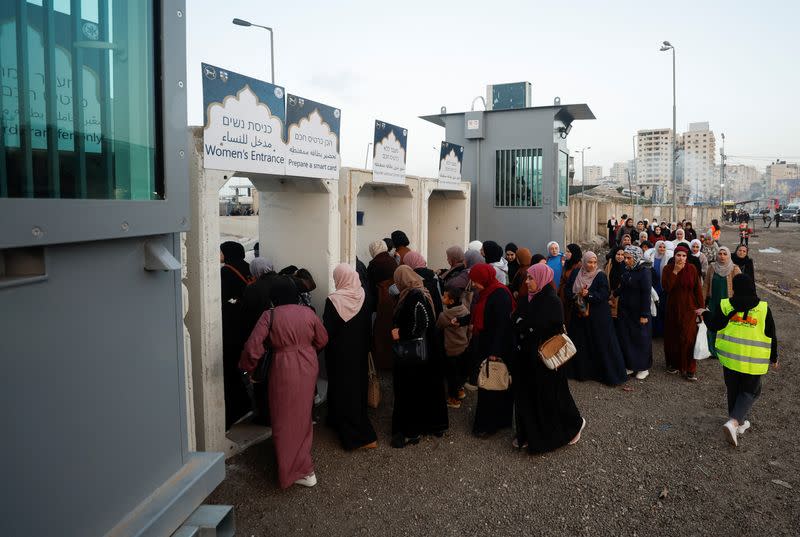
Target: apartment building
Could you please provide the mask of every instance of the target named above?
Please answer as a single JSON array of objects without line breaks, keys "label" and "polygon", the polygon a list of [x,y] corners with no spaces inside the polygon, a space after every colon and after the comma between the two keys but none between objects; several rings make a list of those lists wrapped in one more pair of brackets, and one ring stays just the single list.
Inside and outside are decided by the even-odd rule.
[{"label": "apartment building", "polygon": [[601,180],[603,176],[602,170],[602,166],[592,165],[587,165],[583,167],[583,180],[584,184],[598,184]]},{"label": "apartment building", "polygon": [[671,185],[673,162],[673,129],[652,129],[638,130],[637,135],[636,182],[639,186],[644,187],[647,192],[658,198],[662,197],[670,198],[672,190]]},{"label": "apartment building", "polygon": [[689,130],[682,135],[681,139],[683,151],[683,173],[684,185],[691,194],[692,199],[699,201],[705,201],[720,195],[720,185],[716,178],[715,170],[716,164],[716,155],[715,134],[710,130],[708,122],[689,123]]}]

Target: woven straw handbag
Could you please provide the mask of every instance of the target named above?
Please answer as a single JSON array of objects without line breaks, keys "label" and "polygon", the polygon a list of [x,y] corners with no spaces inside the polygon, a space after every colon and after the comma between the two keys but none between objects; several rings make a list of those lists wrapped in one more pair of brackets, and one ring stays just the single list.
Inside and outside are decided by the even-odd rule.
[{"label": "woven straw handbag", "polygon": [[576,353],[576,348],[571,339],[567,336],[565,327],[563,327],[564,333],[554,335],[542,344],[539,348],[539,357],[547,368],[551,370],[555,370],[570,360]]},{"label": "woven straw handbag", "polygon": [[482,389],[492,391],[504,391],[508,389],[511,382],[511,377],[505,364],[501,361],[492,361],[487,358],[481,364],[478,380],[478,386]]},{"label": "woven straw handbag", "polygon": [[367,403],[370,408],[378,408],[381,400],[381,393],[380,380],[377,373],[371,353],[368,356],[368,382]]}]

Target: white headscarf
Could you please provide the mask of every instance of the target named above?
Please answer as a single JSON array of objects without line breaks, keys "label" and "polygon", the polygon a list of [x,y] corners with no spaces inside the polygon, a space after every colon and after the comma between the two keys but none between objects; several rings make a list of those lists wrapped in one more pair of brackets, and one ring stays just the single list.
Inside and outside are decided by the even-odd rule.
[{"label": "white headscarf", "polygon": [[557,249],[557,251],[556,255],[560,254],[560,245],[555,241],[551,241],[547,243],[546,248],[547,253],[548,257],[551,257],[550,250],[551,245],[555,245]]},{"label": "white headscarf", "polygon": [[384,252],[388,252],[388,248],[385,241],[383,239],[379,239],[369,244],[369,251],[372,258],[376,257],[379,253]]},{"label": "white headscarf", "polygon": [[467,250],[470,251],[474,251],[479,252],[482,250],[483,246],[482,242],[478,240],[474,240],[468,244],[468,246]]},{"label": "white headscarf", "polygon": [[[699,257],[702,253],[702,243],[699,239],[695,239],[691,241],[690,246],[690,251],[695,257]],[[700,248],[697,253],[694,253],[694,252],[691,247],[695,245],[696,243]]]}]

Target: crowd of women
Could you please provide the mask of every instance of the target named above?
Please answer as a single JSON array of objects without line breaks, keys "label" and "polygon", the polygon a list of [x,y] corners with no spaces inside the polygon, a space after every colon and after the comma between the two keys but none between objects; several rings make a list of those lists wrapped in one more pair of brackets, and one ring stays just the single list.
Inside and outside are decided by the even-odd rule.
[{"label": "crowd of women", "polygon": [[[339,264],[332,274],[336,289],[327,298],[321,320],[310,306],[309,294],[316,288],[308,271],[290,266],[278,272],[261,256],[246,267],[243,248],[235,242],[222,244],[223,312],[226,412],[228,426],[254,408],[256,417],[272,424],[280,486],[316,484],[311,454],[312,428],[311,412],[319,368],[317,354],[324,349],[329,389],[327,424],[335,430],[345,450],[377,448],[378,438],[367,413],[367,382],[370,359],[381,370],[392,369],[393,394],[391,447],[400,448],[418,443],[424,435],[442,436],[449,427],[448,408],[459,409],[469,390],[477,391],[472,431],[480,439],[511,428],[513,448],[537,454],[578,442],[586,424],[571,395],[567,378],[619,385],[633,376],[644,381],[653,365],[652,338],[663,336],[667,371],[696,382],[695,342],[700,315],[707,316],[709,349],[714,352],[715,330],[724,330],[730,317],[719,317],[736,296],[741,304],[759,303],[752,284],[753,264],[744,245],[733,254],[719,243],[714,228],[697,238],[692,226],[682,223],[669,227],[624,219],[610,230],[612,248],[604,259],[571,243],[563,254],[557,242],[549,242],[545,256],[511,243],[503,248],[495,241],[472,241],[465,250],[456,245],[446,250],[448,268],[434,271],[401,230],[369,244],[370,263]],[[733,440],[750,425],[745,418],[761,387],[737,378],[727,383]],[[538,356],[541,346],[562,332],[569,335],[577,352],[563,367],[549,369]],[[270,364],[266,382],[247,385],[247,379],[267,356]],[[767,309],[767,335],[772,341],[770,361],[777,361],[774,325]]]}]

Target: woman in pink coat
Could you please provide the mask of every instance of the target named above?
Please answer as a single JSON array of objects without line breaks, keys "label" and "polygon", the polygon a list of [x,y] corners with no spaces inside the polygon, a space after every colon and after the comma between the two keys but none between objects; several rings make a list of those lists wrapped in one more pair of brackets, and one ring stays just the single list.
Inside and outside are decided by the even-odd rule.
[{"label": "woman in pink coat", "polygon": [[320,320],[312,309],[298,304],[299,298],[295,285],[290,278],[284,276],[276,279],[271,289],[271,297],[274,308],[262,314],[246,343],[238,367],[248,373],[252,373],[265,350],[265,341],[269,344],[273,351],[268,377],[268,394],[273,438],[276,454],[280,487],[287,488],[293,484],[315,486],[316,480],[311,453],[313,435],[312,418],[312,406],[318,370],[317,353],[328,343],[328,335]]}]

